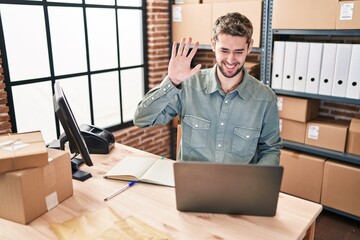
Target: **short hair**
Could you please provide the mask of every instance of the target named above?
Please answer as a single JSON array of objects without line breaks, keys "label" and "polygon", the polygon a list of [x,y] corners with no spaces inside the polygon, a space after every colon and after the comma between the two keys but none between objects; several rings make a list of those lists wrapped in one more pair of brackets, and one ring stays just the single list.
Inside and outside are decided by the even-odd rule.
[{"label": "short hair", "polygon": [[243,15],[238,12],[234,12],[232,13],[228,13],[225,15],[219,17],[215,22],[213,26],[213,36],[214,40],[218,40],[218,35],[222,33],[224,34],[228,34],[232,36],[242,36],[246,37],[247,41],[247,43],[249,43],[252,37],[253,31],[253,27],[251,22],[247,17]]}]

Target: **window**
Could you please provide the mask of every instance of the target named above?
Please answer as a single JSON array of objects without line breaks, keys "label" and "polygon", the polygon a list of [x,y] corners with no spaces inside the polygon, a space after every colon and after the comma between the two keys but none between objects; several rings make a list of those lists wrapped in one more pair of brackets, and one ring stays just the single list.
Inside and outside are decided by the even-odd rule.
[{"label": "window", "polygon": [[53,85],[56,80],[60,80],[71,107],[78,123],[92,124],[112,131],[131,125],[134,112],[138,103],[144,95],[146,83],[147,65],[145,58],[147,40],[146,31],[146,0],[30,0],[24,1],[0,0],[0,45],[3,58],[3,65],[9,101],[12,130],[18,132],[41,130],[44,138],[47,143],[57,138],[62,131],[61,127],[55,117],[53,106]]}]

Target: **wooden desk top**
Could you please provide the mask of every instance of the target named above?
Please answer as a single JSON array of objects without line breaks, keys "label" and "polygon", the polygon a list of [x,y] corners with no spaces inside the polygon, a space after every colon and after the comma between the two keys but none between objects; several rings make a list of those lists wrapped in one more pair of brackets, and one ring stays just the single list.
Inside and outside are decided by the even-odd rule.
[{"label": "wooden desk top", "polygon": [[288,195],[280,193],[276,217],[263,217],[235,215],[197,213],[184,213],[176,210],[175,195],[174,188],[138,183],[133,187],[106,202],[103,199],[128,182],[116,180],[104,179],[103,175],[120,160],[126,156],[156,156],[121,144],[116,144],[110,155],[92,155],[94,167],[82,166],[82,170],[89,171],[94,176],[84,182],[74,181],[74,195],[56,207],[27,225],[18,224],[4,219],[0,219],[0,239],[57,239],[55,234],[50,228],[50,223],[61,223],[78,216],[85,212],[94,211],[101,208],[110,207],[122,218],[133,216],[139,219],[160,231],[169,234],[175,239],[257,239],[261,240],[288,239],[302,239],[305,235],[307,230],[315,220],[322,210],[322,205]]}]

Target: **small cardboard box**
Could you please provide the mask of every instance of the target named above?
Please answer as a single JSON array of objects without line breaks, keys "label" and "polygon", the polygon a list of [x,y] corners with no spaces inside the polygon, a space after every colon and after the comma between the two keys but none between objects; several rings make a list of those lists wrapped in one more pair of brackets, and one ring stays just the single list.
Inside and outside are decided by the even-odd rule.
[{"label": "small cardboard box", "polygon": [[19,133],[13,133],[0,136],[0,173],[9,171],[42,166],[46,165],[48,162],[48,155],[46,147],[42,135],[40,131],[33,131],[35,132]]},{"label": "small cardboard box", "polygon": [[321,193],[322,187],[324,164],[326,159],[324,158],[282,149],[281,152],[280,163],[284,168],[284,173],[282,181],[281,190],[283,192],[316,202],[320,202]]},{"label": "small cardboard box", "polygon": [[307,123],[306,135],[305,140],[305,144],[313,146],[327,149],[335,151],[344,152],[345,150],[347,135],[348,127],[349,127],[348,123],[340,121],[334,121],[324,120],[316,119],[318,120],[311,121]]},{"label": "small cardboard box", "polygon": [[[273,14],[272,27],[274,29],[335,29],[336,12],[338,0],[305,0],[301,1],[295,0],[274,0]],[[322,9],[320,14],[319,9]],[[306,16],[303,14],[306,13]]]},{"label": "small cardboard box", "polygon": [[48,164],[42,167],[39,167],[15,171],[4,173],[0,173],[0,217],[6,219],[23,224],[27,224],[44,213],[53,208],[73,194],[72,177],[70,158],[70,154],[68,152],[52,149],[48,149]]},{"label": "small cardboard box", "polygon": [[329,160],[325,162],[324,168],[323,187],[322,189],[321,204],[356,216],[360,217],[360,174],[360,167],[352,165]]},{"label": "small cardboard box", "polygon": [[347,143],[346,152],[350,154],[359,155],[360,155],[360,119],[354,118],[353,118],[350,124],[350,125],[347,138]]},{"label": "small cardboard box", "polygon": [[234,12],[235,11],[239,12],[244,15],[252,22],[253,28],[253,35],[252,37],[254,41],[253,47],[260,47],[261,43],[262,21],[262,0],[254,1],[256,0],[240,1],[236,1],[232,0],[232,1],[225,3],[213,3],[212,14],[212,23],[214,23],[217,18],[230,12]]},{"label": "small cardboard box", "polygon": [[[193,43],[198,42],[201,44],[211,45],[212,29],[212,21],[211,17],[212,9],[212,4],[177,4],[172,7],[173,14],[172,15],[172,28],[173,40],[177,42],[181,41],[182,38],[192,37]],[[201,17],[198,16],[201,12]]]},{"label": "small cardboard box", "polygon": [[360,29],[360,1],[341,1],[339,2],[338,3],[337,10],[336,25],[335,29]]},{"label": "small cardboard box", "polygon": [[317,117],[318,115],[319,108],[320,104],[320,100],[316,99],[312,99],[300,98],[285,96],[277,96],[277,104],[279,112],[279,117],[283,119],[285,119],[302,122],[306,122]]},{"label": "small cardboard box", "polygon": [[280,119],[280,133],[281,137],[285,140],[291,141],[303,144],[305,143],[306,127],[306,123],[284,119]]}]

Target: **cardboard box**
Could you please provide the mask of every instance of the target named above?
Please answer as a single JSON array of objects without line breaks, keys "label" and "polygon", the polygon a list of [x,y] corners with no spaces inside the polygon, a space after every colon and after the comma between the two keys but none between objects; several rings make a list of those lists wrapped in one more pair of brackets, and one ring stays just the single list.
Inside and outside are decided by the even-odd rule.
[{"label": "cardboard box", "polygon": [[323,185],[321,200],[321,204],[356,216],[360,217],[360,174],[360,170],[359,166],[354,166],[329,160],[325,162],[324,170]]},{"label": "cardboard box", "polygon": [[46,148],[42,135],[40,131],[33,131],[35,132],[5,134],[0,136],[0,173],[9,171],[42,166],[46,165],[48,162],[48,156]]},{"label": "cardboard box", "polygon": [[244,15],[252,22],[253,28],[253,35],[252,37],[254,41],[253,47],[261,47],[262,17],[262,1],[260,0],[256,1],[252,0],[248,1],[233,1],[226,3],[213,3],[212,14],[212,23],[214,23],[217,18],[228,13],[237,11]]},{"label": "cardboard box", "polygon": [[46,166],[14,171],[0,174],[0,217],[6,219],[23,224],[27,224],[44,213],[50,210],[69,197],[73,195],[72,176],[70,159],[70,155],[68,152],[52,149],[48,149],[48,154],[49,158]]},{"label": "cardboard box", "polygon": [[174,4],[199,4],[200,2],[200,0],[174,0],[174,2],[173,0]]},{"label": "cardboard box", "polygon": [[360,29],[360,1],[339,1],[337,7],[336,25],[335,28],[338,29]]},{"label": "cardboard box", "polygon": [[330,121],[322,120],[318,119],[318,120],[311,121],[307,123],[306,135],[305,140],[305,144],[313,146],[327,149],[335,151],[344,152],[345,150],[347,135],[348,127],[349,127],[348,123],[339,121]]},{"label": "cardboard box", "polygon": [[336,10],[337,8],[338,0],[304,0],[300,1],[296,0],[274,0],[273,11],[272,28],[275,29],[335,29]]},{"label": "cardboard box", "polygon": [[282,149],[281,152],[280,165],[284,166],[284,171],[281,188],[281,191],[296,196],[319,203],[320,201],[322,187],[324,164],[326,159],[324,158]]},{"label": "cardboard box", "polygon": [[[179,42],[183,38],[193,37],[192,38],[194,44],[197,40],[201,44],[211,45],[212,29],[212,20],[211,16],[212,12],[212,4],[183,4],[181,5],[173,5],[172,10],[173,11],[172,18],[172,28],[173,40]],[[198,16],[201,12],[201,17]]]},{"label": "cardboard box", "polygon": [[317,117],[318,115],[319,108],[320,104],[320,100],[316,99],[309,99],[292,97],[284,96],[277,96],[277,102],[279,113],[279,117],[285,119],[302,122],[306,122]]},{"label": "cardboard box", "polygon": [[285,140],[291,141],[303,144],[305,143],[306,127],[306,123],[284,119],[280,119],[280,133],[281,137]]},{"label": "cardboard box", "polygon": [[346,152],[350,154],[359,155],[360,155],[360,119],[354,118],[353,118],[350,124],[350,125],[347,137],[347,143]]}]

